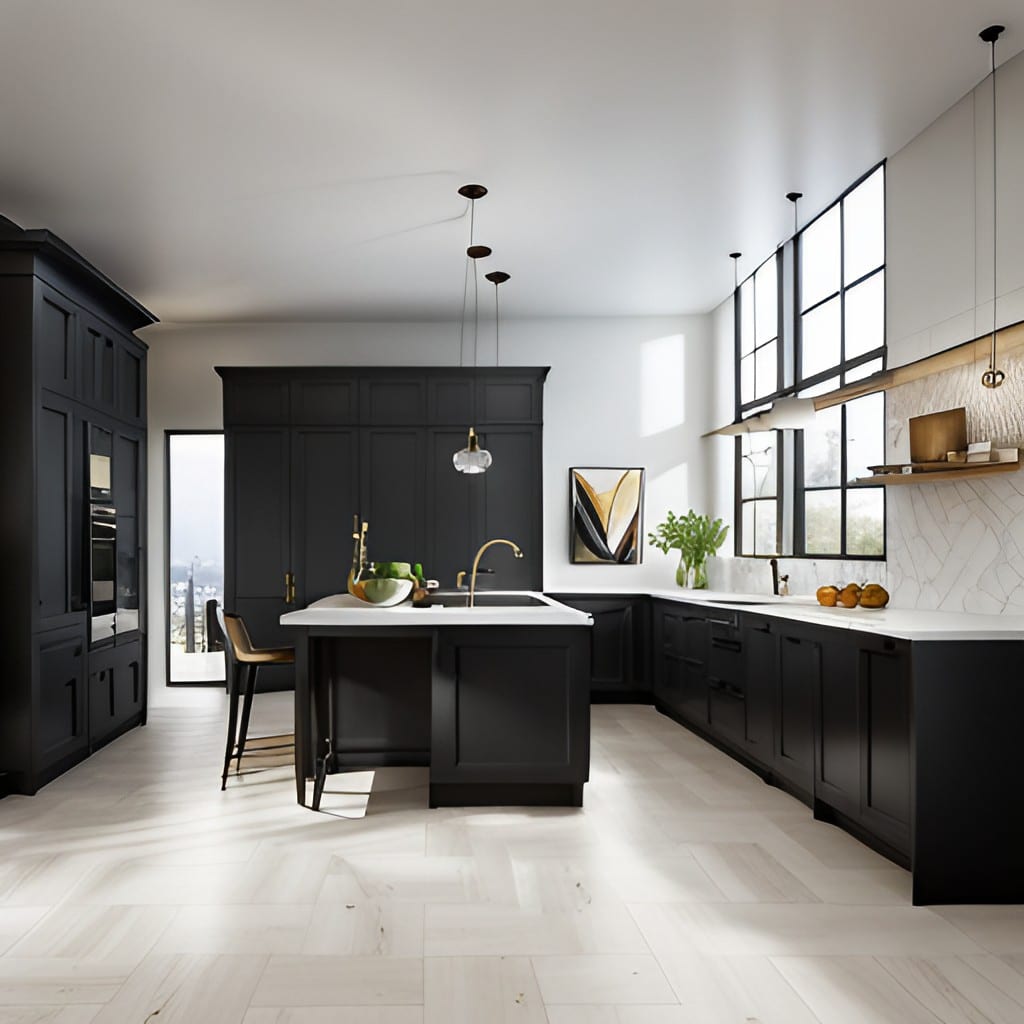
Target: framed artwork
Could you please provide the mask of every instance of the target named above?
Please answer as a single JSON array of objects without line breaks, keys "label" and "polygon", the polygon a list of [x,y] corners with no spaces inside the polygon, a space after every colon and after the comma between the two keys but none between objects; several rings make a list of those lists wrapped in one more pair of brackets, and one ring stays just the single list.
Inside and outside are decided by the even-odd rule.
[{"label": "framed artwork", "polygon": [[640,468],[578,467],[569,469],[571,502],[570,563],[577,564],[637,565],[641,560],[643,491],[645,470]]}]

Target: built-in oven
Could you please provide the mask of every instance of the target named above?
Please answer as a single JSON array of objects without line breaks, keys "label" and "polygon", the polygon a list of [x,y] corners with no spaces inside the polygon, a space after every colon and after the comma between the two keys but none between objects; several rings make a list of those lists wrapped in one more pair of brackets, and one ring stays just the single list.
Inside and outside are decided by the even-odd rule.
[{"label": "built-in oven", "polygon": [[114,642],[116,627],[117,583],[117,522],[116,511],[113,507],[99,504],[90,504],[90,645],[95,646]]}]

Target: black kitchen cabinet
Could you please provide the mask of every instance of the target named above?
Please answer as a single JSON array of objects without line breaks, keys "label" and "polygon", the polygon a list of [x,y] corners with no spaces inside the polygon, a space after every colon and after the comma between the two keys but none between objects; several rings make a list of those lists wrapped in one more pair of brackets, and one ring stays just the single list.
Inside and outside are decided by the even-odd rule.
[{"label": "black kitchen cabinet", "polygon": [[854,818],[859,817],[861,802],[861,734],[860,659],[857,645],[843,632],[837,632],[821,645],[821,675],[817,724],[817,744],[815,796],[837,810]]},{"label": "black kitchen cabinet", "polygon": [[778,621],[754,616],[743,616],[742,640],[744,668],[745,727],[743,753],[765,766],[770,766],[774,759],[775,713],[779,683],[779,640],[777,630]]},{"label": "black kitchen cabinet", "polygon": [[[25,231],[0,216],[0,397],[5,443],[0,450],[0,476],[10,499],[4,503],[0,548],[7,578],[20,584],[0,590],[0,616],[5,625],[6,681],[0,692],[0,791],[30,794],[89,753],[90,664],[101,654],[89,647],[89,437],[102,436],[111,439],[112,486],[103,504],[117,504],[117,532],[124,538],[117,559],[117,588],[122,621],[133,625],[132,636],[141,644],[145,627],[144,515],[145,487],[146,346],[131,334],[156,319],[55,235],[43,230]],[[139,698],[129,725],[145,720],[145,672],[140,660],[136,669]]]},{"label": "black kitchen cabinet", "polygon": [[89,741],[91,749],[96,749],[113,739],[136,722],[143,710],[143,674],[142,645],[138,639],[131,642],[97,651],[89,658]]},{"label": "black kitchen cabinet", "polygon": [[655,655],[654,691],[656,699],[677,716],[705,730],[708,724],[708,660],[710,631],[706,610],[665,601],[655,601],[653,609],[654,622],[653,626]]},{"label": "black kitchen cabinet", "polygon": [[746,684],[741,637],[737,615],[730,613],[727,617],[717,613],[708,620],[709,633],[708,660],[708,719],[711,731],[733,745],[743,745],[746,731]]},{"label": "black kitchen cabinet", "polygon": [[821,643],[806,634],[795,633],[788,626],[780,634],[780,662],[775,751],[775,769],[779,775],[807,797],[813,792],[815,749],[815,707],[821,679]]},{"label": "black kitchen cabinet", "polygon": [[650,604],[646,598],[635,596],[599,596],[561,593],[552,595],[555,600],[591,615],[594,623],[588,633],[590,646],[590,703],[651,703],[653,696],[648,665],[650,645]]},{"label": "black kitchen cabinet", "polygon": [[[525,557],[518,561],[503,547],[489,550],[483,566],[494,571],[491,587],[540,590],[542,583],[542,390],[547,368],[454,369],[442,368],[216,368],[223,380],[226,470],[225,604],[247,619],[255,643],[269,646],[289,642],[277,621],[282,613],[345,589],[352,551],[352,515],[369,523],[368,546],[371,560],[421,562],[427,575],[451,587],[459,570],[470,570],[475,553],[486,540],[502,537],[519,543]],[[495,460],[486,474],[467,476],[455,471],[451,456],[463,446],[472,424]],[[261,689],[292,686],[292,669],[276,667],[261,672]]]}]

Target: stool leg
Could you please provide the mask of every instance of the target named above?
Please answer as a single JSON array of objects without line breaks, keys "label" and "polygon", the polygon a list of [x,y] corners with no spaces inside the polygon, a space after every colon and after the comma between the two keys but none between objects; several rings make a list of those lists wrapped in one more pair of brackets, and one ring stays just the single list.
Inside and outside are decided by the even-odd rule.
[{"label": "stool leg", "polygon": [[319,811],[325,783],[327,771],[327,756],[317,759],[314,781],[314,786],[311,807],[314,811]]},{"label": "stool leg", "polygon": [[236,675],[229,687],[228,729],[222,777],[222,791],[226,789],[226,781],[230,764],[235,748],[238,720],[238,682],[236,669]]},{"label": "stool leg", "polygon": [[240,771],[241,761],[245,747],[258,667],[257,663],[248,666],[242,712],[242,718],[237,750],[237,759],[236,772]]}]

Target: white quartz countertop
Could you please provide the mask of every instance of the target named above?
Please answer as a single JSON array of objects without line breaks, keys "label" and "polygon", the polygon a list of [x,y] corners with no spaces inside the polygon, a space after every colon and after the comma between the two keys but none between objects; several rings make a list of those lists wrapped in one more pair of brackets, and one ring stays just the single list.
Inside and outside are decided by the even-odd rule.
[{"label": "white quartz countertop", "polygon": [[1003,640],[1024,640],[1024,615],[989,615],[964,612],[904,609],[827,608],[819,605],[813,595],[797,595],[786,597],[677,588],[632,590],[625,588],[614,591],[603,589],[588,590],[563,588],[558,593],[600,596],[604,593],[639,594],[661,599],[706,606],[709,610],[714,608],[752,612],[769,616],[854,630],[900,639],[924,641]]},{"label": "white quartz countertop", "polygon": [[302,627],[331,626],[423,626],[427,627],[476,625],[497,626],[589,626],[594,623],[590,615],[562,604],[540,593],[532,592],[505,592],[487,590],[488,598],[508,593],[517,596],[529,596],[541,601],[541,605],[522,607],[465,607],[465,595],[453,596],[451,604],[418,608],[407,602],[392,607],[382,608],[365,603],[348,594],[331,595],[315,602],[306,608],[283,614],[280,618],[281,625]]}]

